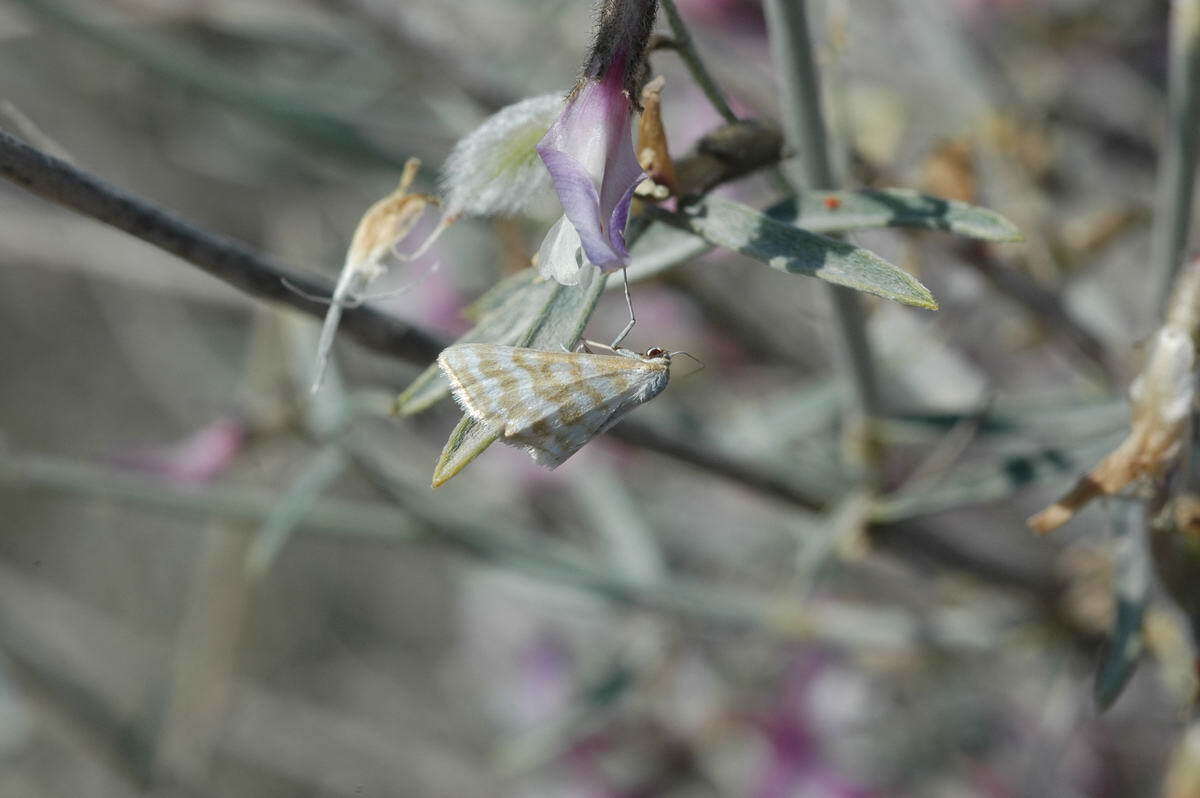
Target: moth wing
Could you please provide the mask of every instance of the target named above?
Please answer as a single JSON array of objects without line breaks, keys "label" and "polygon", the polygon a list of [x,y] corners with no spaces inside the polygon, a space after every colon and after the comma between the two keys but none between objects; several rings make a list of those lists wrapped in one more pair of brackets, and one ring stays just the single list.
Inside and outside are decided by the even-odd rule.
[{"label": "moth wing", "polygon": [[611,373],[620,368],[627,368],[628,359],[618,357],[551,352],[487,343],[467,343],[449,346],[439,355],[438,364],[449,380],[454,397],[467,413],[478,421],[506,428],[519,429],[554,411],[556,398],[570,394],[570,384],[587,377]]},{"label": "moth wing", "polygon": [[459,344],[443,350],[437,362],[449,379],[453,394],[465,411],[480,423],[499,428],[506,444],[525,448],[539,464],[552,469],[566,460],[593,437],[616,423],[627,411],[658,394],[667,384],[668,373],[666,367],[623,356],[549,352],[491,344]]},{"label": "moth wing", "polygon": [[538,403],[528,403],[519,414],[512,415],[505,425],[503,442],[523,446],[540,465],[553,468],[565,461],[595,436],[607,430],[629,411],[659,393],[667,383],[667,370],[621,357],[622,364],[603,362],[593,364],[597,369],[589,376],[571,379],[561,378],[545,386]]},{"label": "moth wing", "polygon": [[444,349],[438,358],[438,365],[448,378],[453,396],[466,413],[480,423],[492,426],[503,427],[505,422],[504,409],[512,405],[515,399],[509,395],[516,389],[508,371],[511,347],[489,344],[459,344]]}]

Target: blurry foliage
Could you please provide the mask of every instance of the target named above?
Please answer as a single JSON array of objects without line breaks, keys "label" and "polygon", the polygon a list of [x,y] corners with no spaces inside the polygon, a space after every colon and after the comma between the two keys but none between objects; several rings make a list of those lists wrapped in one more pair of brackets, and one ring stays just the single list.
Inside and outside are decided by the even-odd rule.
[{"label": "blurry foliage", "polygon": [[[1167,21],[1162,2],[828,2],[814,19],[835,159],[847,166],[847,190],[782,196],[771,165],[781,145],[750,122],[722,129],[728,117],[779,120],[761,5],[753,0],[678,0],[690,37],[651,53],[652,74],[666,74],[662,119],[686,194],[717,193],[690,207],[651,209],[633,223],[635,341],[688,349],[707,363],[552,473],[499,446],[433,494],[428,475],[456,418],[435,371],[340,340],[324,391],[309,400],[319,322],[247,298],[154,248],[5,186],[0,187],[0,361],[8,366],[0,390],[0,795],[126,795],[150,784],[159,795],[1105,795],[1192,794],[1198,745],[1183,729],[1195,688],[1187,620],[1144,581],[1149,551],[1195,623],[1193,469],[1142,492],[1094,504],[1052,540],[1031,537],[1022,519],[1070,486],[1128,434],[1127,388],[1161,319],[1159,275],[1145,268],[1166,105]],[[110,182],[332,283],[360,215],[395,186],[407,157],[440,165],[457,140],[505,104],[569,86],[589,36],[583,0],[0,0],[0,126]],[[374,307],[437,337],[563,344],[582,332],[603,340],[625,322],[624,300],[597,281],[582,295],[519,272],[558,212],[551,202],[518,221],[462,220],[422,259],[376,281],[371,292],[408,285],[436,259],[442,268]],[[847,232],[846,252],[870,252],[937,298],[936,314],[871,299],[863,304],[885,407],[879,492],[857,490],[838,413],[850,391],[833,358],[835,323],[815,281],[794,280],[715,244],[770,261],[778,254],[740,245],[704,208],[728,209],[786,234]],[[683,61],[701,57],[712,85],[697,87]],[[714,85],[725,91],[730,109],[708,104]]]}]

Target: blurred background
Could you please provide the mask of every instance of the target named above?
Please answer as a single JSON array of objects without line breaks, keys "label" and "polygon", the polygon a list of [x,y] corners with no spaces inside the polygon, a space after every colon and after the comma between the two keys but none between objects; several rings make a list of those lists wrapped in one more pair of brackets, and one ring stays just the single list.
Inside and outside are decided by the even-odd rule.
[{"label": "blurred background", "polygon": [[[716,252],[634,286],[638,323],[628,345],[688,350],[707,364],[631,416],[659,445],[603,436],[552,473],[510,447],[494,446],[437,492],[429,477],[458,412],[449,400],[414,418],[389,418],[390,400],[429,364],[380,356],[342,337],[326,391],[306,394],[319,321],[253,300],[152,246],[0,184],[0,796],[8,796],[846,796],[1129,796],[1158,794],[1194,690],[1187,628],[1168,601],[1148,605],[1143,665],[1105,713],[1092,696],[1113,616],[1113,533],[1130,510],[1121,500],[1095,506],[1050,538],[1036,539],[1023,523],[1111,449],[1129,428],[1125,391],[1158,320],[1158,281],[1147,276],[1149,218],[1165,105],[1168,2],[1078,0],[826,1],[814,21],[834,147],[848,186],[908,186],[994,208],[1022,228],[1023,244],[986,245],[938,233],[871,231],[851,238],[919,276],[942,304],[937,313],[867,302],[888,407],[882,500],[868,501],[844,466],[835,326],[822,285]],[[406,157],[423,159],[418,188],[435,192],[437,169],[456,140],[506,103],[571,86],[591,31],[587,0],[0,0],[0,127],[208,230],[239,239],[297,269],[336,276],[359,216],[395,186]],[[470,327],[459,311],[502,277],[524,267],[559,210],[549,200],[528,219],[461,222],[422,261],[396,268],[372,290],[416,284],[379,305],[445,341]],[[762,5],[755,0],[678,0],[700,52],[740,115],[778,119]],[[652,54],[652,74],[665,74],[664,125],[677,156],[721,122],[672,50]],[[626,319],[620,292],[604,297],[587,336],[607,341]],[[759,208],[780,198],[769,173],[719,189]]]}]

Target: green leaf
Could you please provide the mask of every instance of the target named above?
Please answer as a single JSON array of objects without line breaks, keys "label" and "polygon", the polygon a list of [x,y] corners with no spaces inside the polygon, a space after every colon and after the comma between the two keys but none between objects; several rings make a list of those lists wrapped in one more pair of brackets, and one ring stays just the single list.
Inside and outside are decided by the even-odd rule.
[{"label": "green leaf", "polygon": [[817,233],[832,233],[883,227],[907,227],[940,230],[971,238],[999,242],[1016,242],[1024,240],[1021,232],[1008,220],[996,212],[958,201],[938,198],[907,189],[881,189],[875,190],[821,192],[807,191],[766,211],[771,218]]},{"label": "green leaf", "polygon": [[435,466],[431,483],[431,487],[436,489],[456,475],[474,459],[498,439],[500,431],[480,424],[465,413],[450,435]]},{"label": "green leaf", "polygon": [[345,471],[348,461],[343,451],[335,444],[318,451],[308,466],[279,499],[264,522],[260,527],[253,543],[247,553],[244,567],[249,574],[258,579],[266,573],[295,530],[307,517],[326,488]]},{"label": "green leaf", "polygon": [[[854,191],[808,191],[770,207],[764,213],[773,219],[815,233],[833,233],[884,227],[901,227],[940,230],[966,237],[998,242],[1023,241],[1023,235],[1010,221],[994,211],[954,200],[946,200],[907,189],[894,189]],[[667,221],[668,213],[653,207],[646,213],[652,220],[639,240],[631,247],[630,281],[646,279],[709,252],[714,246],[701,238]]]},{"label": "green leaf", "polygon": [[537,281],[538,277],[537,271],[532,268],[525,268],[513,274],[503,278],[462,310],[462,315],[467,318],[479,322],[490,312],[497,309],[506,304],[511,297],[526,290],[529,285]]},{"label": "green leaf", "polygon": [[[576,286],[562,286],[551,281],[547,281],[552,288],[551,295],[538,309],[534,319],[514,345],[546,350],[555,350],[572,347],[581,335],[604,288],[608,276],[588,268],[586,278]],[[451,434],[434,469],[432,487],[437,488],[454,476],[499,438],[499,430],[480,424],[465,414]]]},{"label": "green leaf", "polygon": [[[479,314],[479,321],[473,328],[455,341],[455,343],[481,342],[513,345],[520,341],[531,325],[535,323],[560,286],[552,281],[541,279],[531,267],[503,280],[478,299],[468,310]],[[393,413],[404,416],[410,416],[426,409],[449,394],[449,384],[437,364],[433,363],[418,376],[397,398],[393,406]]]},{"label": "green leaf", "polygon": [[869,251],[844,242],[814,234],[774,219],[745,205],[716,197],[709,197],[702,203],[666,218],[702,237],[710,243],[736,251],[783,272],[817,277],[832,283],[922,308],[937,309],[937,304],[930,292],[912,276]]},{"label": "green leaf", "polygon": [[1143,620],[1152,595],[1153,567],[1145,536],[1145,510],[1142,502],[1123,499],[1111,500],[1115,534],[1113,590],[1115,607],[1112,632],[1096,673],[1093,689],[1094,700],[1101,710],[1105,710],[1115,702],[1136,670],[1144,647],[1143,634]]}]

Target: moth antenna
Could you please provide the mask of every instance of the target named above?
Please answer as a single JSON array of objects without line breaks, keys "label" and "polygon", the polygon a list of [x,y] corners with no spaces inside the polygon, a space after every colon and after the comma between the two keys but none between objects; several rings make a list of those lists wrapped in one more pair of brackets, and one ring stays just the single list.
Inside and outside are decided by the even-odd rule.
[{"label": "moth antenna", "polygon": [[674,351],[669,353],[671,357],[681,355],[689,358],[698,364],[699,368],[685,376],[697,373],[707,367],[706,364],[698,358],[691,354],[685,351]]}]

